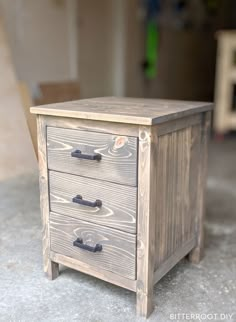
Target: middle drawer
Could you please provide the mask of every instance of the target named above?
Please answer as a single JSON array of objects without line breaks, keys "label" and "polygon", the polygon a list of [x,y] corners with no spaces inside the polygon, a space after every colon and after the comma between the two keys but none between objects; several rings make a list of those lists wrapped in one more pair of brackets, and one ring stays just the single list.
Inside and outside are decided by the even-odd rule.
[{"label": "middle drawer", "polygon": [[114,228],[131,233],[136,233],[136,215],[137,193],[137,187],[125,186],[117,184],[68,174],[54,171],[49,171],[50,208],[51,211],[98,224]]}]

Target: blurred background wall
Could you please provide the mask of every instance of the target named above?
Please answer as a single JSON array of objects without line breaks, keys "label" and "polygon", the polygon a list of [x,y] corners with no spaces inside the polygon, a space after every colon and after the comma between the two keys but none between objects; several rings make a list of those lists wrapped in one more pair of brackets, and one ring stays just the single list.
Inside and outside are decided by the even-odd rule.
[{"label": "blurred background wall", "polygon": [[128,1],[129,8],[128,10],[129,16],[127,20],[128,35],[129,39],[127,42],[127,62],[126,66],[127,96],[137,96],[199,100],[213,100],[216,54],[216,39],[215,34],[218,29],[234,28],[236,23],[235,18],[236,5],[235,1],[222,0],[224,1],[214,1],[216,8],[210,12],[206,6],[208,1],[194,0],[187,1],[188,7],[174,11],[173,6],[174,1],[162,1],[162,8],[159,14],[160,36],[158,49],[157,74],[154,79],[148,80],[143,77],[143,72],[140,65],[144,56],[145,36],[145,26],[146,22],[140,10],[140,1],[132,0]]},{"label": "blurred background wall", "polygon": [[[147,33],[146,28],[146,5],[144,0],[33,0],[0,0],[0,13],[4,19],[13,59],[19,81],[25,82],[29,87],[32,97],[37,99],[41,84],[52,82],[77,82],[80,88],[79,93],[80,98],[111,95],[199,100],[213,100],[216,54],[216,39],[215,34],[217,30],[236,27],[236,2],[232,0],[191,0],[187,1],[169,0],[162,1],[161,9],[157,15],[159,37],[156,76],[151,79],[147,79],[144,74],[143,65],[145,58]],[[72,99],[79,96],[71,94]],[[175,3],[178,8],[173,10]]]},{"label": "blurred background wall", "polygon": [[78,75],[78,54],[77,50],[78,40],[76,0],[71,0],[67,1],[61,0],[0,0],[0,12],[4,20],[13,59],[18,78],[31,86],[41,82],[70,80],[71,79],[77,79]]}]

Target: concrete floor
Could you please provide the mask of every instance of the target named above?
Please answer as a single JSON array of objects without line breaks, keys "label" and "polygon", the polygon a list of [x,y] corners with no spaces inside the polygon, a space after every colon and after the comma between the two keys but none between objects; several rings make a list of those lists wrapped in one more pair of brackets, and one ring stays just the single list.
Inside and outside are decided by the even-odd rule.
[{"label": "concrete floor", "polygon": [[[38,181],[37,174],[31,176],[19,177],[0,184],[0,321],[43,322],[68,322],[72,321],[95,322],[103,322],[144,321],[135,317],[135,294],[131,292],[70,269],[63,270],[59,278],[53,281],[47,280],[42,271],[41,242]],[[211,144],[210,151],[210,163],[207,198],[206,239],[206,250],[204,260],[198,265],[190,264],[187,260],[183,260],[155,286],[155,310],[149,321],[172,321],[170,314],[179,313],[218,314],[234,314],[232,319],[224,319],[224,321],[236,321],[236,142],[235,138],[219,144]],[[214,321],[221,321],[219,315]]]}]

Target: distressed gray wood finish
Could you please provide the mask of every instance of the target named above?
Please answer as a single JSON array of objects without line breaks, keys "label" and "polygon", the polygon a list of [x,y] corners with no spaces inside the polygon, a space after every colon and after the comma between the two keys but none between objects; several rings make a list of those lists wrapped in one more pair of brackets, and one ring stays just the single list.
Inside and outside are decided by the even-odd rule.
[{"label": "distressed gray wood finish", "polygon": [[121,287],[125,288],[134,292],[136,292],[136,280],[132,280],[119,275],[114,272],[111,272],[100,268],[98,269],[95,267],[87,264],[82,261],[56,253],[52,251],[51,251],[49,256],[53,259],[52,260],[65,266],[79,271],[92,276],[96,277],[105,281]]},{"label": "distressed gray wood finish", "polygon": [[74,129],[83,131],[94,132],[98,132],[107,134],[127,136],[130,137],[139,137],[139,125],[126,124],[110,122],[100,121],[81,119],[76,119],[64,117],[56,117],[48,115],[44,115],[44,123],[49,127],[53,127],[70,129]]},{"label": "distressed gray wood finish", "polygon": [[139,172],[138,181],[138,212],[137,245],[137,298],[136,296],[137,304],[137,313],[142,316],[147,317],[149,316],[153,309],[154,261],[155,263],[155,250],[159,250],[155,246],[155,227],[157,203],[157,173],[156,169],[157,159],[157,151],[158,141],[156,127],[140,127],[139,142],[139,165],[138,174]]},{"label": "distressed gray wood finish", "polygon": [[190,177],[192,141],[191,143],[192,132],[192,127],[187,128],[158,137],[158,144],[157,177],[157,207],[156,232],[156,249],[158,249],[155,258],[155,270],[180,247],[188,241],[194,238],[195,234],[194,227],[195,210],[190,203],[192,188],[196,182],[197,167]]},{"label": "distressed gray wood finish", "polygon": [[198,115],[192,115],[181,119],[173,120],[169,122],[163,123],[159,125],[158,126],[158,136],[160,136],[166,134],[175,132],[186,128],[191,127],[198,124],[199,125],[200,125],[202,120],[202,115],[200,114],[196,114]]},{"label": "distressed gray wood finish", "polygon": [[212,104],[204,102],[193,102],[168,100],[123,98],[110,97],[102,98],[87,99],[62,103],[53,104],[31,108],[31,113],[64,117],[102,121],[114,122],[127,124],[150,125],[158,124],[187,116],[204,112],[212,108]]},{"label": "distressed gray wood finish", "polygon": [[[153,308],[153,285],[182,258],[188,254],[191,261],[196,263],[200,260],[203,248],[204,193],[207,163],[207,138],[209,133],[211,104],[196,102],[177,102],[162,100],[143,100],[120,98],[100,98],[33,108],[33,112],[45,114],[38,123],[42,220],[44,229],[43,234],[44,264],[45,270],[52,279],[58,275],[58,263],[65,265],[131,290],[136,291],[138,314],[148,317]],[[70,200],[75,194],[80,194],[87,199],[102,199],[105,210],[82,210],[82,206],[71,204]],[[102,162],[71,159],[70,153],[75,147],[86,153],[103,152]],[[100,242],[104,247],[102,253],[91,253],[73,246],[73,241],[78,237],[82,237],[90,246]],[[49,218],[49,196],[52,211]],[[48,151],[46,147],[46,127],[48,142]]]},{"label": "distressed gray wood finish", "polygon": [[43,257],[43,261],[44,271],[47,275],[49,279],[55,279],[59,274],[59,267],[58,263],[53,262],[50,258],[50,242],[49,219],[49,202],[48,198],[49,194],[48,187],[48,181],[47,160],[47,156],[46,133],[46,127],[43,120],[43,116],[37,116],[37,127],[38,149],[39,175],[40,197],[41,216],[42,222],[42,239]]},{"label": "distressed gray wood finish", "polygon": [[211,112],[207,112],[203,114],[200,134],[198,132],[198,137],[195,130],[194,136],[200,138],[199,147],[199,158],[196,184],[197,188],[195,199],[195,207],[196,211],[195,222],[195,231],[197,239],[197,244],[195,248],[190,252],[189,256],[189,260],[194,263],[198,263],[201,259],[203,255],[204,249],[204,228],[205,206],[205,188],[207,176],[208,149],[208,144],[210,128],[211,120]]},{"label": "distressed gray wood finish", "polygon": [[163,276],[183,258],[195,247],[196,243],[196,238],[194,238],[190,240],[177,249],[176,250],[173,254],[164,261],[163,262],[163,263],[159,265],[158,269],[154,272],[154,284],[158,282]]},{"label": "distressed gray wood finish", "polygon": [[206,117],[202,114],[201,118],[192,119],[187,122],[185,128],[183,120],[175,123],[164,124],[147,129],[140,127],[139,146],[138,208],[137,245],[137,310],[140,315],[148,317],[152,310],[153,285],[181,259],[191,251],[190,259],[194,262],[198,262],[202,247],[202,197],[204,193],[204,185],[202,173],[206,169],[205,152],[201,153],[202,149],[207,147],[205,142],[207,135],[201,120]]},{"label": "distressed gray wood finish", "polygon": [[[54,170],[80,175],[87,177],[125,184],[135,186],[137,185],[137,138],[132,137],[112,135],[100,133],[67,129],[51,127],[47,127],[48,161],[48,168]],[[101,161],[84,160],[71,157],[71,153],[74,149],[78,149],[82,151],[82,153],[89,154],[100,153],[102,157]]]},{"label": "distressed gray wood finish", "polygon": [[[55,252],[81,261],[88,264],[97,269],[104,269],[130,279],[135,280],[136,276],[136,235],[130,234],[117,230],[97,225],[54,213],[50,213],[50,225],[51,249]],[[97,243],[102,245],[102,251],[94,253],[73,246],[73,241],[77,239],[77,237],[82,238],[84,243],[94,247]]]},{"label": "distressed gray wood finish", "polygon": [[[136,233],[136,214],[137,192],[137,188],[133,187],[116,184],[82,177],[53,171],[49,171],[50,199],[50,209],[55,212],[83,220],[133,233]],[[77,195],[82,195],[83,199],[94,201],[98,199],[102,201],[102,208],[96,207],[94,208],[77,204],[72,202],[72,198]]]}]

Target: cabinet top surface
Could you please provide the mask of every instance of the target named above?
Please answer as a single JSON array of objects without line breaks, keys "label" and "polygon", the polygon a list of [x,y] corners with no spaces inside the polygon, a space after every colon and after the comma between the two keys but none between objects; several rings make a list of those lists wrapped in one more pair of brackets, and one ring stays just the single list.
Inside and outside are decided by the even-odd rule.
[{"label": "cabinet top surface", "polygon": [[213,105],[211,103],[201,102],[180,101],[159,99],[143,99],[129,98],[105,97],[101,98],[86,99],[74,101],[52,104],[33,107],[31,109],[31,113],[35,114],[56,116],[103,121],[144,125],[152,125],[160,123],[190,115],[207,111],[212,109]]}]

